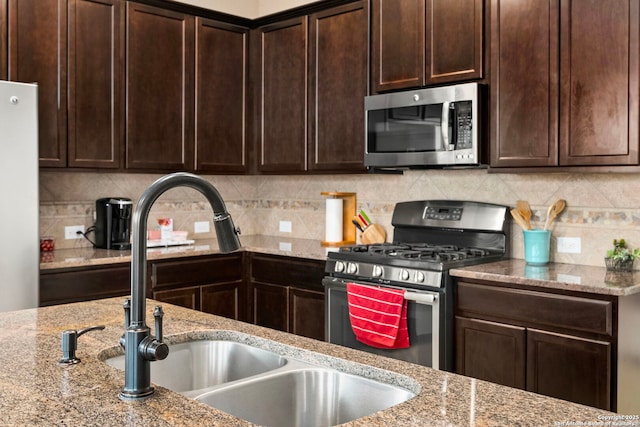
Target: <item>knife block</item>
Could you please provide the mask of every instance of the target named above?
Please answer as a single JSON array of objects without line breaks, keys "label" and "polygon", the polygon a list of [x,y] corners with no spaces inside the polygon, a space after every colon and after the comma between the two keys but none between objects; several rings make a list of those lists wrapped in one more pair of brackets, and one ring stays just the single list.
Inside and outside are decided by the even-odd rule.
[{"label": "knife block", "polygon": [[378,244],[386,242],[386,233],[383,227],[378,224],[372,223],[366,228],[364,230],[361,235],[361,242],[364,244]]},{"label": "knife block", "polygon": [[321,192],[321,195],[330,197],[343,199],[343,210],[342,214],[343,232],[343,240],[338,242],[329,242],[322,239],[321,244],[324,247],[333,247],[349,245],[356,243],[356,230],[350,219],[356,215],[356,193],[342,192]]}]

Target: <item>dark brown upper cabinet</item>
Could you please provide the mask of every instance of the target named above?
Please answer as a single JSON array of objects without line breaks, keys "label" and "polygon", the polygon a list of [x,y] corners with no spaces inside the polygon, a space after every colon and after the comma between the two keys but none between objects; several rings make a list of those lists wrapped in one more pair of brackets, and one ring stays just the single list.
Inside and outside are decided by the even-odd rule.
[{"label": "dark brown upper cabinet", "polygon": [[367,24],[368,18],[368,2],[362,1],[310,15],[309,22],[310,45],[309,52],[309,104],[308,169],[314,171],[363,171],[364,147],[364,115],[363,100],[368,93],[367,86],[368,58],[367,54],[368,38]]},{"label": "dark brown upper cabinet", "polygon": [[491,167],[516,167],[638,165],[638,122],[639,22],[640,14],[638,2],[633,0],[575,1],[556,0],[519,2],[491,0]]},{"label": "dark brown upper cabinet", "polygon": [[372,93],[380,92],[483,78],[483,0],[372,0],[371,50]]},{"label": "dark brown upper cabinet", "polygon": [[258,57],[258,122],[256,138],[258,142],[257,171],[267,173],[282,173],[346,171],[364,171],[364,121],[363,100],[367,92],[368,5],[366,1],[359,1],[319,12],[300,18],[296,18],[259,28]]},{"label": "dark brown upper cabinet", "polygon": [[189,15],[145,5],[127,2],[126,87],[126,168],[131,169],[154,170],[192,170],[194,161],[193,143],[194,85],[194,17]]},{"label": "dark brown upper cabinet", "polygon": [[[0,34],[0,79],[6,80],[7,78],[7,32],[3,30]],[[0,1],[0,22],[5,29],[8,25],[7,9],[7,5],[6,1]]]},{"label": "dark brown upper cabinet", "polygon": [[68,167],[106,168],[120,168],[122,164],[124,141],[124,3],[119,0],[69,0],[68,21]]},{"label": "dark brown upper cabinet", "polygon": [[261,172],[301,172],[306,170],[307,148],[306,144],[307,126],[307,60],[308,52],[307,29],[308,18],[305,16],[258,28],[259,46],[258,71],[260,88],[258,96],[259,112],[257,132],[258,150],[257,169]]},{"label": "dark brown upper cabinet", "polygon": [[249,29],[202,18],[196,18],[196,32],[195,127],[196,172],[218,172],[241,173],[248,171],[248,149],[247,130],[249,123],[247,115],[248,107],[248,49]]},{"label": "dark brown upper cabinet", "polygon": [[8,78],[13,81],[38,84],[39,153],[41,166],[56,167],[67,167],[67,30],[67,0],[9,0],[8,5]]}]

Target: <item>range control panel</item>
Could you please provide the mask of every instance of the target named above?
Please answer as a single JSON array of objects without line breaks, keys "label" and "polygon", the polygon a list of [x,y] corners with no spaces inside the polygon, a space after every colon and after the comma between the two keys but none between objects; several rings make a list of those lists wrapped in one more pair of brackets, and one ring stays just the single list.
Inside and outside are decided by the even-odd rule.
[{"label": "range control panel", "polygon": [[424,219],[433,220],[461,221],[460,220],[463,212],[463,208],[459,207],[436,207],[428,206],[425,210]]}]

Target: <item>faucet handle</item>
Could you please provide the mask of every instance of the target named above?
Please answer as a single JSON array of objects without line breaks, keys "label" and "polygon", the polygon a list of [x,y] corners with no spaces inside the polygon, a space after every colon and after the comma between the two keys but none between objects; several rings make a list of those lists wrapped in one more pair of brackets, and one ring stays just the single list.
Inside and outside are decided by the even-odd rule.
[{"label": "faucet handle", "polygon": [[75,352],[77,348],[77,341],[78,337],[88,332],[95,330],[102,330],[106,328],[103,324],[82,329],[80,331],[74,330],[66,330],[61,333],[61,344],[63,356],[61,360],[58,363],[62,365],[71,365],[79,363],[80,359],[76,357]]},{"label": "faucet handle", "polygon": [[155,325],[156,339],[159,343],[163,341],[163,324],[162,319],[164,315],[164,313],[161,306],[156,306],[154,310],[153,314],[155,321]]},{"label": "faucet handle", "polygon": [[125,330],[130,326],[130,322],[131,302],[131,298],[126,298],[123,305],[125,320]]}]

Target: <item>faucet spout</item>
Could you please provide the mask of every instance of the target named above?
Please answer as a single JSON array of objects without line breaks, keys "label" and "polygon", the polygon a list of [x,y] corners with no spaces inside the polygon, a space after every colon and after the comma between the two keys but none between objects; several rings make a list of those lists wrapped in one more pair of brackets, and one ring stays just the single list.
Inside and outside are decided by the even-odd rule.
[{"label": "faucet spout", "polygon": [[132,234],[133,238],[131,268],[131,303],[124,337],[125,357],[125,385],[119,397],[126,400],[143,399],[152,395],[154,391],[150,384],[150,361],[163,359],[168,355],[168,347],[161,342],[160,332],[158,339],[151,338],[149,328],[146,324],[145,316],[146,308],[146,258],[147,240],[146,235],[148,216],[153,204],[163,193],[172,188],[184,186],[197,190],[208,200],[213,210],[213,221],[220,250],[224,253],[233,251],[241,247],[238,235],[238,230],[234,225],[221,196],[214,186],[202,178],[189,173],[174,173],[162,177],[156,181],[141,195],[135,208],[132,223]]}]

